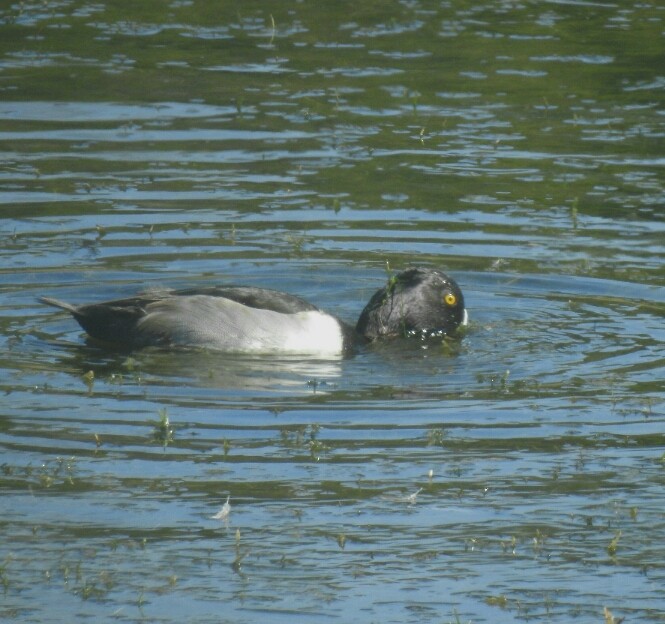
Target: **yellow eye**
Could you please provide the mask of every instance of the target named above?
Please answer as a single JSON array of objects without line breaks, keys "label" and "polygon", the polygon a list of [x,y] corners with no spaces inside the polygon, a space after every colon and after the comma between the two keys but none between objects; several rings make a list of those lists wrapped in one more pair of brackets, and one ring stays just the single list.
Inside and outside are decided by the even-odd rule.
[{"label": "yellow eye", "polygon": [[456,296],[452,293],[448,293],[444,296],[444,300],[446,304],[450,306],[454,306],[457,302],[457,300]]}]

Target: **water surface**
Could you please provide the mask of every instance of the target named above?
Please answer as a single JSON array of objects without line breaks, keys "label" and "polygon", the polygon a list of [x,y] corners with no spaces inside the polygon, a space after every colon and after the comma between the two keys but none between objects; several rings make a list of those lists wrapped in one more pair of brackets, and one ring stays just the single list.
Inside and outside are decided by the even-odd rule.
[{"label": "water surface", "polygon": [[[243,2],[99,3],[20,2],[0,10],[0,446],[0,618],[9,621],[281,622],[338,620],[360,622],[603,622],[605,608],[627,621],[662,622],[665,574],[664,289],[664,10],[656,3],[549,2],[545,3],[387,2],[357,3]],[[41,294],[75,302],[98,301],[156,287],[242,283],[294,292],[351,323],[390,272],[414,265],[444,267],[463,287],[472,323],[460,342],[393,342],[361,349],[350,358],[328,360],[229,356],[215,353],[109,352],[89,344],[71,318],[36,301]],[[229,495],[232,510],[226,521],[213,518]]]}]

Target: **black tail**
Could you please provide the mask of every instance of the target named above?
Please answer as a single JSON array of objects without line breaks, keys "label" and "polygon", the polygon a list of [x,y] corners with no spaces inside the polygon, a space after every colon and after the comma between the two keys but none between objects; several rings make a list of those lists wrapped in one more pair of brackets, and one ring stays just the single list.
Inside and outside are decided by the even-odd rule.
[{"label": "black tail", "polygon": [[69,312],[72,314],[75,314],[77,310],[77,306],[64,302],[60,300],[48,297],[40,297],[39,301],[53,307],[59,308]]}]

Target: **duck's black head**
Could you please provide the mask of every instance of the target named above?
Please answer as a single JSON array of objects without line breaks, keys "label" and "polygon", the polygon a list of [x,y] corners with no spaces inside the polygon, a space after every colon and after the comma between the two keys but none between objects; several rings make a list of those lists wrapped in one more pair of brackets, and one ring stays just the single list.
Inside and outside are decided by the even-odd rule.
[{"label": "duck's black head", "polygon": [[376,292],[362,312],[356,326],[356,331],[370,340],[386,336],[407,336],[414,333],[437,333],[449,335],[466,322],[467,318],[462,291],[455,281],[444,273],[435,269],[411,268],[391,277],[386,287]]}]

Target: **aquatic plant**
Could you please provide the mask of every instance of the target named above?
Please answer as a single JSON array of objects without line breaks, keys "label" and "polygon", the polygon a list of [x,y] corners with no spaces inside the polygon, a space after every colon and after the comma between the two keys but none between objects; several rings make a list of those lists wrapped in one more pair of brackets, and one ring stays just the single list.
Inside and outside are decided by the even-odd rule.
[{"label": "aquatic plant", "polygon": [[12,555],[7,555],[0,566],[0,585],[2,585],[4,593],[6,594],[9,588],[10,584],[8,572],[7,568],[13,559]]},{"label": "aquatic plant", "polygon": [[437,446],[444,447],[445,431],[443,428],[437,427],[433,427],[427,431],[426,438],[426,442],[427,446]]},{"label": "aquatic plant", "polygon": [[[453,610],[454,621],[450,621],[449,624],[463,624],[456,609]],[[471,624],[471,620],[468,620],[467,624]]]},{"label": "aquatic plant", "polygon": [[271,34],[270,39],[268,45],[272,47],[274,40],[276,32],[276,26],[274,17],[271,13],[269,16],[271,25]]},{"label": "aquatic plant", "polygon": [[235,557],[231,565],[232,570],[241,576],[244,576],[242,572],[242,562],[246,558],[250,551],[248,550],[244,552],[241,551],[241,537],[240,530],[237,528],[235,536]]},{"label": "aquatic plant", "polygon": [[517,538],[513,535],[508,543],[503,540],[499,541],[504,553],[509,551],[511,555],[516,555]]},{"label": "aquatic plant", "polygon": [[[39,481],[40,485],[44,488],[50,488],[57,484],[64,485],[74,485],[74,470],[75,458],[71,457],[65,458],[61,457],[57,457],[53,460],[46,461],[40,466]],[[27,470],[26,475],[30,476],[32,470]]]},{"label": "aquatic plant", "polygon": [[622,534],[622,530],[618,530],[614,537],[610,542],[607,547],[607,552],[610,557],[614,558],[616,554],[618,543],[620,539]]},{"label": "aquatic plant", "polygon": [[604,607],[603,612],[604,614],[605,624],[621,624],[625,618],[621,617],[615,617],[610,610],[606,607]]},{"label": "aquatic plant", "polygon": [[411,102],[412,109],[414,116],[417,112],[418,106],[421,95],[421,93],[417,91],[414,90],[409,93],[409,97]]},{"label": "aquatic plant", "polygon": [[505,595],[501,594],[494,596],[488,596],[485,600],[486,604],[490,606],[497,606],[505,610],[508,606],[508,600]]},{"label": "aquatic plant", "polygon": [[282,445],[286,448],[307,450],[311,458],[316,461],[320,460],[322,454],[330,449],[329,445],[317,438],[321,428],[319,424],[314,423],[309,425],[297,425],[280,428],[280,436]]},{"label": "aquatic plant", "polygon": [[291,246],[291,253],[294,255],[299,257],[303,255],[303,251],[306,243],[308,242],[308,235],[304,232],[298,235],[294,233],[287,233],[285,237],[286,242]]},{"label": "aquatic plant", "polygon": [[386,289],[386,298],[392,292],[397,282],[397,278],[396,274],[391,269],[389,260],[385,260],[385,271],[388,278]]},{"label": "aquatic plant", "polygon": [[89,369],[81,378],[87,387],[89,395],[92,393],[95,379],[94,371]]},{"label": "aquatic plant", "polygon": [[153,439],[163,445],[165,450],[169,443],[173,442],[174,436],[174,431],[171,426],[167,411],[165,408],[161,408],[158,413],[160,417],[159,421],[151,421],[154,427],[153,434]]}]

